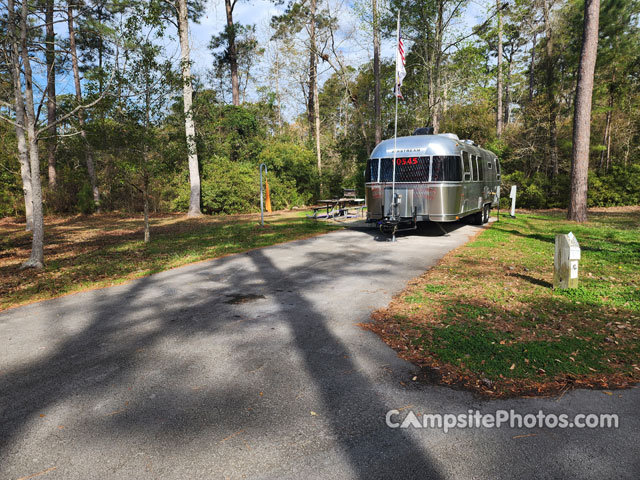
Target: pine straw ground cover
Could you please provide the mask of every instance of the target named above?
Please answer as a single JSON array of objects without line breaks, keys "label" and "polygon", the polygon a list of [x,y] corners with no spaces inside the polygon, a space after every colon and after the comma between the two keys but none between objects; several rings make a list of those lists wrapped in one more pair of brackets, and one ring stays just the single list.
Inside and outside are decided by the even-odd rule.
[{"label": "pine straw ground cover", "polygon": [[265,217],[265,228],[259,226],[260,215],[205,216],[188,219],[183,215],[156,215],[150,219],[151,241],[146,246],[143,241],[143,223],[139,217],[116,214],[98,214],[90,216],[58,217],[47,217],[45,221],[45,269],[41,271],[29,269],[21,270],[20,266],[29,256],[31,245],[31,234],[24,231],[24,223],[10,218],[0,219],[0,311],[15,306],[89,288],[104,287],[190,263],[320,234],[339,228],[336,224],[301,218],[297,212],[279,212]]},{"label": "pine straw ground cover", "polygon": [[[572,387],[621,388],[640,381],[640,207],[590,212],[589,222],[581,225],[565,220],[565,211],[518,214],[516,219],[503,217],[484,231],[472,242],[451,252],[436,266],[415,280],[384,309],[373,313],[373,322],[364,326],[377,333],[404,358],[422,367],[421,380],[459,386],[496,397],[516,395],[545,395],[559,393]],[[573,290],[552,290],[554,243],[555,234],[573,231],[581,245],[580,286]]]}]

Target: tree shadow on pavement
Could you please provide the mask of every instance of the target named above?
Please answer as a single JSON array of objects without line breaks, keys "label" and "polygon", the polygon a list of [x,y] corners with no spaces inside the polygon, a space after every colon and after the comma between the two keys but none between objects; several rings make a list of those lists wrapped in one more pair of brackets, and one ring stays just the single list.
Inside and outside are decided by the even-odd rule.
[{"label": "tree shadow on pavement", "polygon": [[[306,296],[317,281],[332,281],[336,276],[383,275],[389,264],[377,269],[368,268],[347,252],[313,253],[301,263],[287,268],[275,263],[262,249],[145,277],[123,286],[76,295],[1,313],[0,322],[18,325],[35,315],[52,330],[51,342],[59,342],[50,352],[31,361],[2,369],[0,376],[0,416],[1,420],[0,464],[27,454],[22,450],[35,421],[50,411],[74,409],[73,441],[85,446],[113,439],[111,456],[131,456],[132,444],[143,445],[168,458],[189,455],[191,462],[217,466],[217,473],[260,476],[273,469],[275,460],[307,455],[306,443],[322,463],[323,451],[347,460],[351,471],[342,474],[364,479],[388,477],[409,478],[441,478],[441,474],[427,451],[411,438],[410,432],[385,426],[385,412],[399,405],[388,405],[369,375],[362,371],[334,330],[338,328],[356,328],[350,318],[327,318]],[[231,301],[240,293],[261,304],[258,315]],[[231,446],[241,435],[250,433],[249,441],[261,440],[249,453]],[[299,405],[290,398],[299,389],[310,403],[320,399],[313,416],[305,402]],[[73,322],[76,333],[66,333],[60,322]],[[247,468],[242,472],[225,468]]]}]

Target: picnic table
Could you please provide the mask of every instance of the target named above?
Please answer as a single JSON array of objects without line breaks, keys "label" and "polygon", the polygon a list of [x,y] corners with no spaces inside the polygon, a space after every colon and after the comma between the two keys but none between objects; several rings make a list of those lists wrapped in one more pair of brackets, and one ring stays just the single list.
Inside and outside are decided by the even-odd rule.
[{"label": "picnic table", "polygon": [[[323,205],[318,207],[313,207],[314,214],[313,212],[312,218],[333,218],[337,216],[349,217],[349,211],[350,207],[353,208],[362,215],[365,199],[363,198],[342,197],[342,198],[318,200],[317,203]],[[322,215],[318,215],[318,211],[326,210],[326,214]],[[357,214],[352,216],[353,217],[357,216]]]}]

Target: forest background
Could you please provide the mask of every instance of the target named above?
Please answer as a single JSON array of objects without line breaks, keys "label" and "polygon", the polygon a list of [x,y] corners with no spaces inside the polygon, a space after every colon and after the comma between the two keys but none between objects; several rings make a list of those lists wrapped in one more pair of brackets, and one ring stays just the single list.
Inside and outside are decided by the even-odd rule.
[{"label": "forest background", "polygon": [[[410,135],[416,127],[434,126],[437,132],[453,132],[497,153],[503,165],[503,192],[517,184],[519,206],[534,208],[568,207],[574,104],[583,34],[584,1],[531,0],[487,1],[308,0],[264,2],[186,0],[0,0],[0,117],[0,203],[0,216],[25,216],[26,186],[36,161],[42,176],[42,213],[46,215],[118,211],[223,214],[254,212],[259,208],[259,163],[268,165],[272,204],[276,210],[306,205],[354,187],[363,194],[363,169],[376,142],[393,136],[396,15],[399,10],[408,66],[398,117],[398,135]],[[636,0],[602,0],[591,116],[588,206],[640,204],[640,3]],[[224,26],[208,33],[208,55],[188,56],[195,26],[213,14],[224,17]],[[234,12],[256,10],[252,24],[234,21]],[[21,124],[18,89],[27,115]],[[29,122],[28,87],[30,82],[33,116]],[[27,81],[25,59],[30,61]],[[200,45],[204,29],[198,28]]]}]

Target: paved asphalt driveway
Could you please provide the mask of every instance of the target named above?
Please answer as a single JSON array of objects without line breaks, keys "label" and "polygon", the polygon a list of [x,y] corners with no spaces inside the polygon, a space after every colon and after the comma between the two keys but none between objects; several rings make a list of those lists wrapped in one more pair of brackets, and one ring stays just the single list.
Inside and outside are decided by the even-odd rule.
[{"label": "paved asphalt driveway", "polygon": [[[0,478],[85,479],[126,478],[480,478],[640,478],[640,390],[570,392],[558,399],[485,400],[463,391],[411,382],[415,368],[403,361],[375,335],[355,325],[368,320],[371,311],[388,303],[392,295],[450,250],[464,243],[479,227],[450,225],[451,235],[442,237],[436,228],[400,238],[395,244],[381,241],[374,231],[348,230],[175,269],[117,287],[81,293],[0,313]],[[425,413],[464,413],[473,408],[487,413],[512,408],[519,413],[618,413],[620,429],[456,429],[447,433],[432,429],[389,429],[385,424],[385,413],[392,408]]]}]

